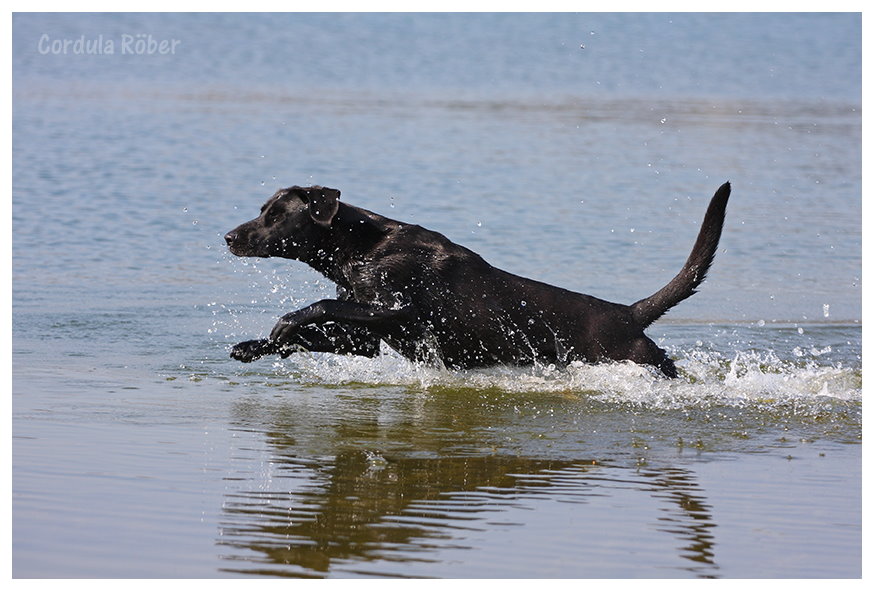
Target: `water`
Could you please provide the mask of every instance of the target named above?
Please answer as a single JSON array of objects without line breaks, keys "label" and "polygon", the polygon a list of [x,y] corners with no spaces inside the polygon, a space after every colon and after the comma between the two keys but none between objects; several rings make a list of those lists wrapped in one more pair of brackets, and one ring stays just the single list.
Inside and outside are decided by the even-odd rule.
[{"label": "water", "polygon": [[[857,577],[861,575],[861,18],[855,15],[88,15],[18,14],[13,19],[12,380],[12,564],[15,577]],[[670,382],[630,363],[451,372],[411,364],[390,352],[375,360],[314,354],[242,365],[226,358],[230,344],[267,335],[278,315],[333,293],[333,286],[300,263],[237,259],[226,252],[221,235],[249,218],[278,186],[315,183],[341,188],[345,201],[443,232],[506,270],[612,300],[633,302],[662,286],[686,260],[710,194],[728,178],[734,189],[717,262],[701,291],[648,331],[676,358],[683,377]],[[116,54],[41,53],[43,35],[49,40],[113,39]],[[173,55],[122,55],[123,34],[181,41]]]}]

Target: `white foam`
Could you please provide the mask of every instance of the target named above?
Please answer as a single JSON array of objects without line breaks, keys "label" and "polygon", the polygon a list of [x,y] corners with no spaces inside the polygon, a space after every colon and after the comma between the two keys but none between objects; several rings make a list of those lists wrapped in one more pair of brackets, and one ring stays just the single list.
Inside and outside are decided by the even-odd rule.
[{"label": "white foam", "polygon": [[373,359],[325,354],[299,354],[277,363],[275,369],[299,382],[336,385],[357,384],[379,386],[403,386],[417,389],[450,388],[512,392],[560,393],[588,397],[610,403],[640,405],[659,408],[678,408],[703,405],[734,406],[835,401],[861,402],[861,370],[834,365],[819,364],[816,360],[782,360],[772,352],[737,352],[731,359],[712,351],[693,351],[678,356],[681,377],[673,380],[664,378],[653,369],[628,362],[593,364],[575,362],[568,366],[499,367],[479,370],[453,371],[442,368],[413,363],[385,348],[383,354]]}]

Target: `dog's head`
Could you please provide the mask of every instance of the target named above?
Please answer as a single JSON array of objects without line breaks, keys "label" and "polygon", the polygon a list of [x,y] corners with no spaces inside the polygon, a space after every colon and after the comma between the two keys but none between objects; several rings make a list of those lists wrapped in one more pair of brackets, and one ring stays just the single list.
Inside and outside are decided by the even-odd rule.
[{"label": "dog's head", "polygon": [[230,251],[237,256],[260,257],[279,257],[303,260],[307,258],[310,251],[318,250],[326,239],[326,235],[339,208],[340,190],[317,186],[305,187],[294,186],[276,192],[262,207],[258,217],[237,227],[224,236]]}]

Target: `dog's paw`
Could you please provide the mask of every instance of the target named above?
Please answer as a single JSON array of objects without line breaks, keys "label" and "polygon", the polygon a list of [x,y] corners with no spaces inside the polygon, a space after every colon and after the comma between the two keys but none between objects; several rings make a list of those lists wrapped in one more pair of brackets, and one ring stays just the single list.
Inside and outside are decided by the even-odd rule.
[{"label": "dog's paw", "polygon": [[230,351],[230,357],[239,361],[246,363],[253,361],[263,356],[274,352],[274,348],[272,343],[265,339],[247,341],[236,344]]}]

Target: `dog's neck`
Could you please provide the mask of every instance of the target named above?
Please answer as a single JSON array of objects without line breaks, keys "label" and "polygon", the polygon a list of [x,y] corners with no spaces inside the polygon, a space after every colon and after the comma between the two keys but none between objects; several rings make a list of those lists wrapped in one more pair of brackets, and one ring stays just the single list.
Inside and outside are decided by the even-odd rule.
[{"label": "dog's neck", "polygon": [[389,229],[379,216],[352,206],[341,204],[339,209],[329,228],[325,229],[326,236],[323,245],[303,254],[301,260],[333,282],[347,288],[347,272],[353,262],[368,259],[367,254],[382,240]]}]

